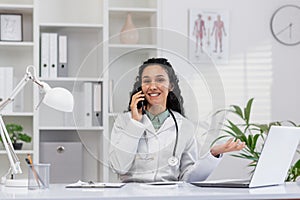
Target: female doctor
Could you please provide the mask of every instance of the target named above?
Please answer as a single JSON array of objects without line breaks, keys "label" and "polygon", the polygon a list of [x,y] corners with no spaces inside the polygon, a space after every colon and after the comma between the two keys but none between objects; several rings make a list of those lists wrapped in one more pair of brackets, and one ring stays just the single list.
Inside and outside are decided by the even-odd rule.
[{"label": "female doctor", "polygon": [[165,58],[151,58],[145,62],[140,66],[129,104],[129,111],[118,116],[114,125],[111,136],[111,144],[109,153],[110,165],[115,172],[119,174],[120,178],[123,182],[142,182],[165,181],[186,181],[188,182],[205,180],[210,174],[220,161],[220,155],[226,152],[241,150],[246,145],[238,141],[228,140],[226,143],[212,147],[204,156],[198,159],[198,152],[197,143],[195,137],[195,130],[192,123],[184,117],[183,108],[183,100],[178,83],[178,79],[170,63]]}]

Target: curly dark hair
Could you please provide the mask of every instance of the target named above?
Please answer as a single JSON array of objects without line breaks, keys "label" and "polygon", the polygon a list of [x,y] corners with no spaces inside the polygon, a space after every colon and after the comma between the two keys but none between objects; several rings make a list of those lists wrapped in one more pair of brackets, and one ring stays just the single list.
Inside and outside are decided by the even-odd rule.
[{"label": "curly dark hair", "polygon": [[130,99],[128,109],[128,111],[130,111],[130,107],[131,99],[132,95],[136,93],[138,91],[142,84],[142,79],[141,81],[142,74],[144,70],[147,66],[154,65],[159,65],[165,70],[169,77],[170,83],[173,87],[172,91],[170,91],[167,97],[167,109],[170,109],[175,111],[179,113],[184,116],[183,99],[180,88],[179,87],[179,79],[178,79],[172,66],[168,60],[164,58],[150,58],[142,64],[139,68],[138,76],[136,77],[136,81],[134,84],[133,89],[130,94]]}]

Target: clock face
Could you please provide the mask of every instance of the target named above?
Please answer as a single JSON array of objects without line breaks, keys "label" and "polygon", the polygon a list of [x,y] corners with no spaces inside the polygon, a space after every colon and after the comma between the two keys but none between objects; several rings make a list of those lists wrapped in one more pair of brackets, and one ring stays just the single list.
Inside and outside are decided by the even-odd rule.
[{"label": "clock face", "polygon": [[300,44],[300,7],[295,5],[285,5],[276,10],[272,16],[270,25],[272,34],[277,41],[285,45],[295,45]]}]

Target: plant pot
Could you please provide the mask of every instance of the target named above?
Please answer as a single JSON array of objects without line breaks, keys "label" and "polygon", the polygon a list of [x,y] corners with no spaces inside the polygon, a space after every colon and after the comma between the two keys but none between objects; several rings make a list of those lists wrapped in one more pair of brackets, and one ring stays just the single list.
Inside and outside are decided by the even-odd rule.
[{"label": "plant pot", "polygon": [[23,143],[13,143],[13,146],[15,150],[21,150],[23,145]]}]

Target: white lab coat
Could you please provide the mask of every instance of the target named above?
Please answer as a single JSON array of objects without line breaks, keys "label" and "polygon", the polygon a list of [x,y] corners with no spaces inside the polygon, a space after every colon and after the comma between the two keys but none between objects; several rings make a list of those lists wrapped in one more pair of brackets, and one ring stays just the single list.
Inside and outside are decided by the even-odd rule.
[{"label": "white lab coat", "polygon": [[171,115],[165,120],[160,129],[156,131],[147,115],[143,115],[143,119],[139,122],[131,118],[131,112],[120,114],[116,120],[111,135],[111,143],[109,153],[110,165],[114,171],[120,175],[121,180],[125,182],[136,181],[142,182],[161,181],[176,181],[181,180],[189,182],[205,180],[213,170],[219,162],[220,158],[213,157],[210,152],[206,153],[202,158],[198,159],[198,151],[193,124],[177,112],[173,111],[178,125],[178,142],[176,152],[176,157],[179,158],[179,163],[175,166],[168,165],[168,159],[172,156],[176,137],[176,132],[175,123]]}]

